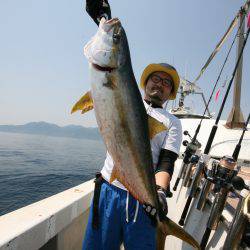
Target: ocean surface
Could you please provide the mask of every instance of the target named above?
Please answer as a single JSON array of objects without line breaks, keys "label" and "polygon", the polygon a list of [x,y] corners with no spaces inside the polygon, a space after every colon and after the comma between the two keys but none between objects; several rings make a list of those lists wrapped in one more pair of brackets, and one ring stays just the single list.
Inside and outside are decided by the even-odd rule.
[{"label": "ocean surface", "polygon": [[45,198],[80,184],[90,179],[94,178],[96,172],[102,168],[105,157],[105,148],[102,141],[47,136],[9,133],[0,132],[0,216],[7,213]]}]

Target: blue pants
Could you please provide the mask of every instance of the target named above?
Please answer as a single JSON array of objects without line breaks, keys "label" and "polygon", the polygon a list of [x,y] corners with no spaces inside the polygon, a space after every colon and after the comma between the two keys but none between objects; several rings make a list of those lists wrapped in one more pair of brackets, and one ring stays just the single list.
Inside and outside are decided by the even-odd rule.
[{"label": "blue pants", "polygon": [[83,243],[83,250],[119,250],[122,241],[126,250],[156,250],[156,229],[153,225],[150,218],[146,214],[141,204],[139,206],[137,217],[134,223],[137,202],[130,194],[128,201],[128,223],[126,220],[126,206],[127,192],[108,183],[104,182],[101,187],[99,203],[99,225],[98,229],[92,229],[93,203],[90,209],[89,219]]}]

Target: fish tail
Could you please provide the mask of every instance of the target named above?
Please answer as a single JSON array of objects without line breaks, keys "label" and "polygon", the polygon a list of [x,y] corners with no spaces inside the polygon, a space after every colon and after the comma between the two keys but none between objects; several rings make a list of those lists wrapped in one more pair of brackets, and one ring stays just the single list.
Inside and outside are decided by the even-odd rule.
[{"label": "fish tail", "polygon": [[197,249],[200,249],[200,246],[198,242],[188,233],[174,222],[168,218],[166,217],[167,218],[162,221],[161,220],[158,224],[157,231],[157,250],[164,250],[166,237],[169,235],[172,235],[182,240]]}]

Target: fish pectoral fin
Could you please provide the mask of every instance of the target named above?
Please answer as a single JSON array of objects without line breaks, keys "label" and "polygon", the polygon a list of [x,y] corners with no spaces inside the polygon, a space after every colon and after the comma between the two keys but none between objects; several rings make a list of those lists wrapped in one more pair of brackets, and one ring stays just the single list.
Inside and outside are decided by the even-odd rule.
[{"label": "fish pectoral fin", "polygon": [[191,245],[192,246],[197,249],[200,249],[200,246],[198,242],[188,233],[181,227],[167,217],[162,221],[161,220],[158,224],[157,233],[157,250],[163,250],[164,248],[163,240],[165,244],[165,239],[167,235],[171,235],[176,237]]},{"label": "fish pectoral fin", "polygon": [[89,91],[83,95],[80,99],[73,107],[71,111],[71,114],[77,111],[80,111],[80,109],[82,114],[83,114],[88,111],[93,109],[93,100],[91,94],[91,92]]},{"label": "fish pectoral fin", "polygon": [[118,165],[114,164],[114,166],[112,170],[111,176],[110,177],[110,181],[108,182],[112,183],[115,180],[117,180],[124,185],[126,185],[126,180],[125,182],[124,176],[120,170],[121,169]]},{"label": "fish pectoral fin", "polygon": [[149,135],[150,139],[151,139],[156,135],[161,132],[166,130],[167,131],[168,129],[164,124],[160,122],[156,119],[149,115],[148,114],[148,119]]},{"label": "fish pectoral fin", "polygon": [[116,169],[115,165],[112,170],[112,171],[109,182],[110,182],[110,184],[115,180],[118,178],[118,174],[116,170]]}]

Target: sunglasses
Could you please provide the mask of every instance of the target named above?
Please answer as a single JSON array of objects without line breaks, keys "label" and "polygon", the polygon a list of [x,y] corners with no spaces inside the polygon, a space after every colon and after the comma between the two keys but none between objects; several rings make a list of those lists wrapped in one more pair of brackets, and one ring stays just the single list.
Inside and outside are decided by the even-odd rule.
[{"label": "sunglasses", "polygon": [[154,75],[154,74],[150,76],[151,80],[155,83],[157,83],[161,82],[162,85],[168,87],[172,87],[173,85],[173,81],[170,79],[166,79],[166,78],[164,79],[157,75]]}]

